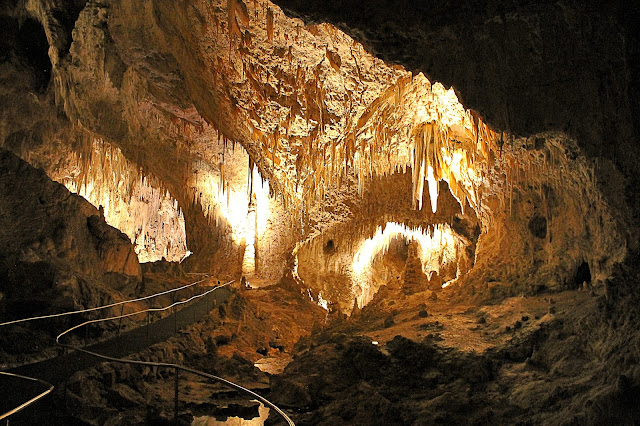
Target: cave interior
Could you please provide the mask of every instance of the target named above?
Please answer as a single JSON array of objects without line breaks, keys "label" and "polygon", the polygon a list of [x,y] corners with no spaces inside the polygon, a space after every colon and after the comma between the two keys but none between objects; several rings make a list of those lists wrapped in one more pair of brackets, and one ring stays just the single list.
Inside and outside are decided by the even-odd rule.
[{"label": "cave interior", "polygon": [[[118,344],[121,334],[174,318],[172,336],[128,353],[129,359],[180,364],[242,384],[280,406],[298,424],[640,424],[640,177],[640,6],[621,1],[567,0],[444,0],[440,2],[372,0],[7,0],[0,7],[0,373],[66,363],[55,338],[65,330],[70,345]],[[97,361],[51,379],[54,392],[10,417],[12,424],[277,424],[276,410],[189,373],[175,379],[161,368]],[[223,283],[226,291],[178,331],[176,311],[134,314],[185,300]],[[0,415],[22,404],[35,391],[22,381],[0,374]]]}]

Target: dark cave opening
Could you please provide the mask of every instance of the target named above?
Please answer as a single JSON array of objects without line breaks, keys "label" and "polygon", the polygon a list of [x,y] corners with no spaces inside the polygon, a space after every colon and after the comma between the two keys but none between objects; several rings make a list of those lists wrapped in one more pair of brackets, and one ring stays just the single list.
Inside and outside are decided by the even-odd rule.
[{"label": "dark cave opening", "polygon": [[336,250],[334,243],[335,242],[331,239],[329,239],[326,244],[324,248],[324,252],[328,254],[334,253]]},{"label": "dark cave opening", "polygon": [[20,57],[24,58],[32,69],[36,80],[36,89],[41,92],[47,88],[51,77],[52,65],[48,54],[49,44],[43,27],[37,20],[29,18],[25,20],[19,28],[17,34],[17,52]]},{"label": "dark cave opening", "polygon": [[546,238],[547,234],[547,218],[537,215],[536,215],[528,222],[528,227],[532,235],[538,238],[542,239]]},{"label": "dark cave opening", "polygon": [[73,40],[72,36],[72,32],[74,28],[81,11],[82,11],[86,4],[86,0],[71,0],[67,8],[61,9],[53,9],[52,12],[54,17],[58,22],[62,28],[65,34],[65,43],[63,47],[60,51],[60,57],[63,58],[69,53],[70,47]]},{"label": "dark cave opening", "polygon": [[575,273],[573,282],[575,287],[579,287],[585,282],[590,285],[592,278],[591,273],[589,265],[586,261],[583,261],[577,268]]}]

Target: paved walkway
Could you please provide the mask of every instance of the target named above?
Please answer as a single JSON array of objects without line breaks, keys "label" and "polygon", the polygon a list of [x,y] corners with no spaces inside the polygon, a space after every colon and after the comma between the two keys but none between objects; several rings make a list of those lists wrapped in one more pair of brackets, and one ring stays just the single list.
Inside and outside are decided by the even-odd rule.
[{"label": "paved walkway", "polygon": [[[219,305],[227,301],[232,293],[228,287],[223,287],[195,301],[173,314],[150,324],[125,332],[106,341],[89,346],[88,350],[112,357],[122,358],[141,351],[149,346],[166,340],[175,334],[175,331],[188,326],[200,320],[213,307],[214,303]],[[52,384],[59,390],[62,383],[76,372],[89,368],[104,361],[97,357],[78,351],[71,352],[55,358],[15,368],[8,372],[41,379]],[[4,413],[44,390],[42,385],[33,384],[23,380],[9,378],[0,375],[0,413]],[[34,413],[41,413],[49,411],[48,405],[53,403],[54,399],[49,395],[42,400],[27,408],[22,412],[9,417],[10,425],[35,424]],[[59,424],[59,419],[49,418],[50,422],[44,424]],[[37,424],[43,424],[42,416],[38,416]]]}]

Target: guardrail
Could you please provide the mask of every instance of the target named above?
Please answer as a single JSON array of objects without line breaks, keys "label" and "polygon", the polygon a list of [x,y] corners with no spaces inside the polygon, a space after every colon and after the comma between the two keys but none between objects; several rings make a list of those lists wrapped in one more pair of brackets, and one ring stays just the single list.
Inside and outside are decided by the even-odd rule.
[{"label": "guardrail", "polygon": [[34,317],[21,319],[0,323],[0,327],[25,322],[44,319],[50,319],[65,316],[98,311],[118,306],[123,306],[128,303],[138,302],[151,299],[155,297],[172,293],[195,286],[207,280],[210,277],[208,277],[183,286],[142,297],[113,303],[92,308],[47,315],[38,316]]},{"label": "guardrail", "polygon": [[[9,411],[3,414],[0,414],[0,420],[5,419],[29,406],[53,391],[54,387],[53,385],[47,382],[43,381],[39,379],[11,373],[7,372],[0,372],[0,375],[15,377],[21,379],[40,383],[47,387],[47,390],[39,394]],[[10,424],[8,418],[6,424]]]},{"label": "guardrail", "polygon": [[[179,371],[190,373],[213,380],[224,385],[247,394],[271,408],[291,426],[296,426],[285,412],[262,396],[242,386],[217,376],[177,364],[132,360],[107,356],[84,348],[60,342],[62,337],[73,331],[91,324],[108,321],[119,320],[147,313],[147,327],[149,323],[149,314],[153,312],[159,312],[174,308],[174,318],[177,307],[203,297],[221,288],[233,284],[233,280],[196,295],[192,296],[185,300],[172,303],[166,307],[158,308],[150,308],[130,313],[124,314],[124,304],[132,302],[137,302],[189,288],[206,281],[208,277],[184,286],[143,297],[82,310],[42,316],[11,321],[0,323],[0,327],[17,323],[96,311],[122,305],[122,314],[106,318],[89,320],[65,330],[56,337],[56,344],[64,348],[85,353],[107,361],[128,364],[175,369],[174,419],[177,424],[178,416],[179,394]],[[9,422],[8,417],[22,410],[53,391],[54,386],[39,379],[2,372],[1,374],[13,376],[23,379],[39,382],[49,387],[48,389],[28,401],[0,416],[0,420],[7,419],[7,426]],[[117,330],[120,331],[120,323]]]}]

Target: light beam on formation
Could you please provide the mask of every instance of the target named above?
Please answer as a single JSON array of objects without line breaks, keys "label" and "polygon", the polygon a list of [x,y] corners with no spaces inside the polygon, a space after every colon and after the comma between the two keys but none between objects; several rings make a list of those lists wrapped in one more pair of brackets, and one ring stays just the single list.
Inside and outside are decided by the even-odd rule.
[{"label": "light beam on formation", "polygon": [[70,168],[64,175],[55,177],[71,191],[83,197],[97,208],[102,207],[105,221],[127,235],[132,242],[140,262],[150,262],[165,259],[169,261],[180,261],[188,255],[184,215],[177,202],[166,189],[141,173],[139,168],[127,160],[118,148],[99,139],[93,139],[90,155],[78,155],[72,159]]},{"label": "light beam on formation", "polygon": [[[224,174],[204,164],[198,164],[197,172],[193,175],[189,184],[194,193],[194,197],[200,204],[205,215],[211,219],[219,228],[224,224],[228,226],[231,239],[236,245],[247,245],[252,244],[259,245],[260,241],[256,240],[256,236],[262,235],[266,232],[271,215],[269,206],[270,190],[268,181],[263,180],[256,166],[254,166],[251,172],[253,183],[252,187],[255,200],[252,200],[254,211],[250,218],[248,195],[249,190],[246,165],[243,172],[226,167]],[[232,179],[243,184],[230,185],[227,179]],[[242,176],[230,176],[231,173],[242,173]],[[246,159],[241,162],[246,164]]]},{"label": "light beam on formation", "polygon": [[438,188],[438,183],[435,178],[433,166],[429,165],[428,168],[427,178],[430,198],[431,203],[432,211],[435,214],[437,210]]},{"label": "light beam on formation", "polygon": [[388,222],[384,228],[378,227],[374,236],[363,241],[355,255],[352,265],[352,288],[359,307],[366,305],[373,297],[378,289],[374,287],[372,283],[373,264],[377,256],[387,252],[391,241],[395,238],[402,237],[410,241],[416,241],[420,249],[420,258],[423,272],[428,276],[434,273],[440,273],[441,267],[458,261],[458,255],[463,248],[463,242],[456,237],[448,224],[436,225],[431,229],[410,228],[405,225],[394,222]]},{"label": "light beam on formation", "polygon": [[252,201],[249,206],[248,209],[245,238],[245,248],[242,265],[242,274],[247,278],[252,278],[255,276],[256,268],[256,264],[255,260],[256,254],[255,240],[256,226],[256,209],[255,202]]}]

